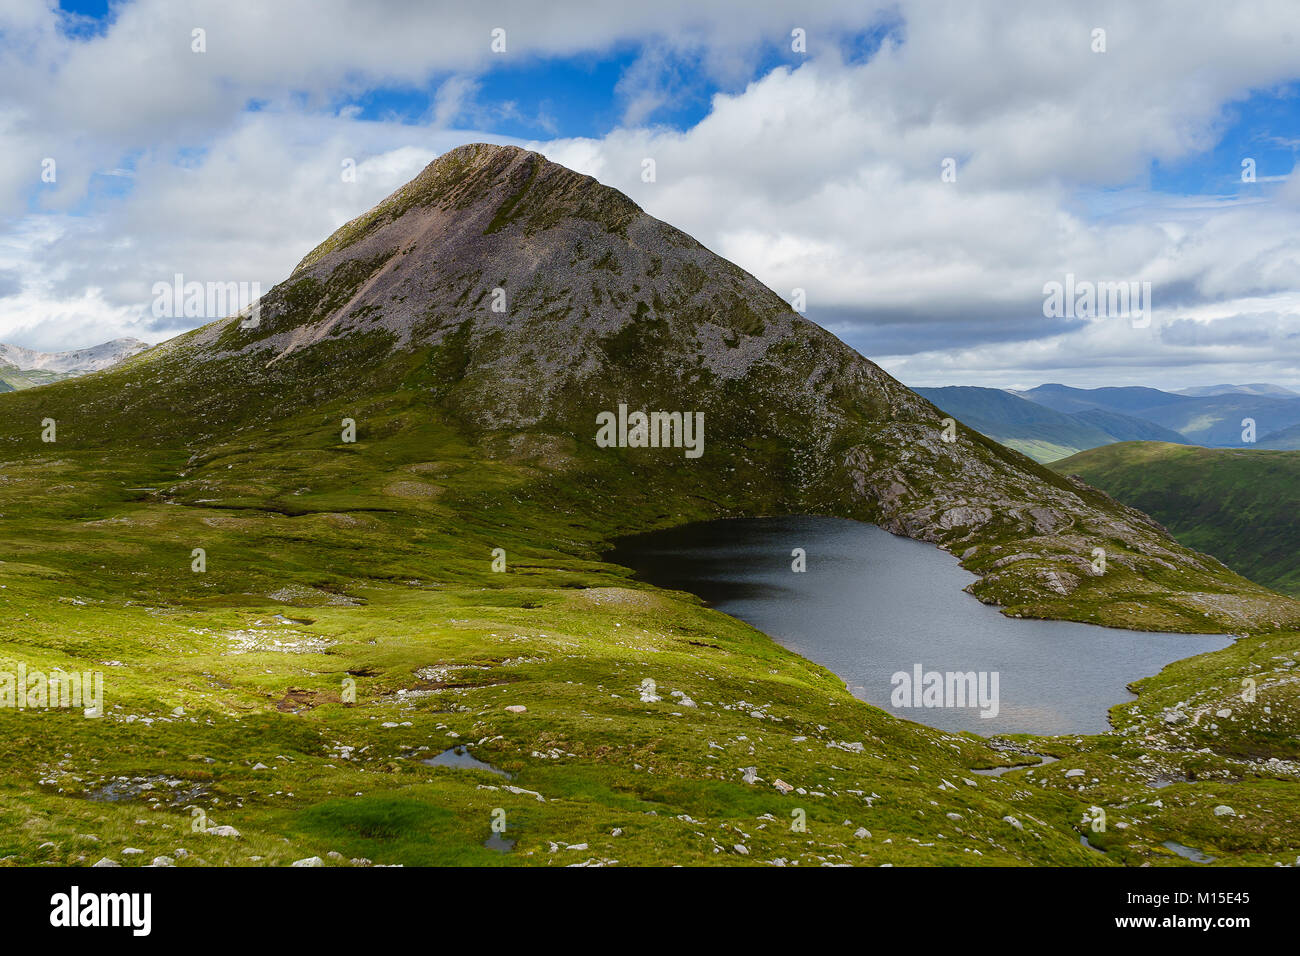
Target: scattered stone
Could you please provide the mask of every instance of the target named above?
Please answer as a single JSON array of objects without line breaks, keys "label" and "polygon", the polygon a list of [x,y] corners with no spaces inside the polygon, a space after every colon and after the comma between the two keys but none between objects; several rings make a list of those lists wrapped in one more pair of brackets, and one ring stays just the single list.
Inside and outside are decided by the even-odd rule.
[{"label": "scattered stone", "polygon": [[545,802],[545,798],[538,792],[509,785],[505,785],[503,789],[516,795],[525,795],[534,797],[539,802]]},{"label": "scattered stone", "polygon": [[120,867],[121,864],[108,858],[102,858],[91,866],[93,867]]},{"label": "scattered stone", "polygon": [[509,705],[504,708],[506,712],[513,713],[525,713],[527,710],[526,706],[522,705]]},{"label": "scattered stone", "polygon": [[1023,831],[1023,825],[1018,819],[1011,815],[1007,815],[1002,818],[1002,820],[1010,825],[1015,829]]},{"label": "scattered stone", "polygon": [[794,787],[779,778],[773,781],[773,786],[779,791],[784,794],[793,791]]},{"label": "scattered stone", "polygon": [[317,856],[311,857],[296,861],[291,864],[291,867],[321,867],[325,865],[321,857]]},{"label": "scattered stone", "polygon": [[1219,805],[1214,808],[1213,812],[1215,816],[1236,816],[1235,811],[1230,806],[1224,805]]},{"label": "scattered stone", "polygon": [[[217,826],[210,826],[204,831],[207,835],[225,837],[237,838],[241,836],[240,832],[232,826],[226,825],[221,825]],[[178,849],[178,854],[183,854]]]}]

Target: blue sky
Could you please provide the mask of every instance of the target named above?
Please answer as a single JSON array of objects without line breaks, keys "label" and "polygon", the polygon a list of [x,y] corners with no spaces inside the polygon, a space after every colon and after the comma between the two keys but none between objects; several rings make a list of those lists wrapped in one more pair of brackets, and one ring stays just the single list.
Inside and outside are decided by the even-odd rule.
[{"label": "blue sky", "polygon": [[1241,181],[1241,158],[1247,157],[1255,159],[1257,179],[1284,177],[1290,174],[1300,156],[1300,83],[1291,83],[1276,89],[1252,92],[1241,100],[1225,106],[1225,118],[1212,146],[1168,163],[1152,162],[1151,189],[1174,195],[1209,195],[1232,196],[1250,192]]},{"label": "blue sky", "polygon": [[[510,0],[483,5],[287,0],[272,5],[181,0],[14,0],[0,15],[0,122],[9,145],[0,173],[0,339],[40,348],[79,347],[125,333],[155,340],[182,330],[149,320],[147,289],[175,271],[274,284],[318,239],[398,186],[443,149],[478,139],[524,144],[625,191],[652,213],[681,227],[785,295],[806,289],[810,316],[912,385],[1160,382],[1170,387],[1233,380],[1274,380],[1299,386],[1300,185],[1294,175],[1300,135],[1300,13],[1293,4],[1256,0],[1230,11],[1215,4],[1099,2],[1082,11],[1066,1],[988,6],[950,1],[736,3],[678,0],[618,11],[562,0],[547,7]],[[1066,324],[1043,316],[1043,287],[1069,273],[1094,281],[1152,282],[1156,321],[1150,330],[1105,315]],[[58,181],[43,182],[31,172],[46,157],[58,160]],[[489,31],[501,25],[509,34],[505,56],[489,50]],[[355,184],[340,184],[337,169],[349,160],[362,172]],[[204,56],[189,49],[193,27],[207,31]],[[657,182],[640,181],[643,158],[657,160]],[[956,160],[956,182],[941,180],[942,163]],[[1256,181],[1242,182],[1242,160],[1253,160]],[[794,29],[805,33],[806,52],[791,49]],[[1097,26],[1106,28],[1106,50],[1094,49]]]}]

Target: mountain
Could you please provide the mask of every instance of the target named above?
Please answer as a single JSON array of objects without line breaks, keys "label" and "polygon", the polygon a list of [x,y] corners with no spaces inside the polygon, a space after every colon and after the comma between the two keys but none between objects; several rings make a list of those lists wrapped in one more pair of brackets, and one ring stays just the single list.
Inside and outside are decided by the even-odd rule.
[{"label": "mountain", "polygon": [[1146,433],[1134,429],[1128,437],[1137,440],[1170,441],[1169,432],[1177,433],[1185,442],[1216,447],[1250,447],[1251,443],[1244,440],[1246,418],[1255,422],[1255,439],[1300,423],[1300,396],[1291,396],[1282,390],[1266,394],[1261,390],[1278,388],[1274,386],[1234,386],[1228,391],[1198,396],[1178,394],[1142,387],[1079,389],[1051,383],[1016,394],[1063,413],[1117,412],[1159,427],[1162,432]]},{"label": "mountain", "polygon": [[980,432],[1038,461],[1051,461],[1084,449],[1114,441],[1105,431],[1077,419],[1000,389],[960,386],[946,387],[913,389],[941,410]]},{"label": "mountain", "polygon": [[1254,383],[1243,385],[1236,385],[1226,384],[1220,385],[1191,387],[1177,390],[1176,394],[1198,397],[1204,397],[1228,394],[1236,394],[1259,395],[1283,397],[1300,397],[1300,393],[1284,387],[1266,383]]},{"label": "mountain", "polygon": [[1179,444],[1188,443],[1186,438],[1177,432],[1146,419],[1100,408],[1092,408],[1075,412],[1071,417],[1079,421],[1092,425],[1108,434],[1114,441],[1158,441]]},{"label": "mountain", "polygon": [[14,390],[42,385],[65,378],[106,369],[148,349],[148,344],[133,338],[119,338],[99,345],[81,349],[52,353],[42,352],[0,342],[0,390]]},{"label": "mountain", "polygon": [[1052,465],[1063,473],[1075,474],[1113,496],[1156,517],[1184,544],[1215,556],[1252,580],[1300,597],[1300,452],[1200,448],[1148,443],[1124,443],[1086,451]]},{"label": "mountain", "polygon": [[[939,411],[822,329],[802,318],[774,293],[682,232],[645,214],[624,195],[531,153],[502,147],[474,146],[452,150],[370,212],[342,226],[260,301],[260,325],[249,329],[235,316],[171,340],[123,369],[59,385],[68,410],[67,443],[89,447],[107,440],[192,446],[200,458],[212,443],[331,402],[356,410],[387,407],[386,395],[413,392],[464,430],[472,444],[526,443],[551,473],[589,473],[588,487],[620,489],[606,504],[637,528],[647,508],[667,519],[661,501],[697,502],[705,515],[802,511],[856,517],[954,551],[981,577],[971,592],[1024,613],[1177,628],[1238,619],[1242,604],[1204,616],[1201,599],[1176,596],[1238,587],[1218,564],[1179,547],[1144,516],[970,431],[946,443]],[[594,447],[595,421],[620,406],[705,414],[709,452],[696,461],[664,448],[636,457]],[[175,500],[222,500],[207,469],[171,486]],[[1091,547],[1104,540],[1113,551],[1114,572],[1101,579],[1088,572]],[[9,432],[5,444],[35,440],[35,434]],[[47,415],[56,395],[45,389],[38,403]]]},{"label": "mountain", "polygon": [[1300,399],[1240,394],[1226,394],[1200,398],[1188,398],[1184,403],[1143,410],[1141,416],[1180,433],[1193,443],[1216,447],[1249,447],[1251,443],[1244,440],[1247,428],[1243,423],[1248,420],[1255,422],[1255,441],[1300,423]]},{"label": "mountain", "polygon": [[[945,435],[943,413],[810,321],[747,273],[596,181],[517,148],[474,145],[451,150],[369,212],[342,226],[261,299],[256,315],[219,320],[98,373],[0,396],[1,656],[9,668],[104,675],[102,719],[0,706],[0,779],[23,824],[6,829],[7,862],[89,864],[124,847],[222,865],[285,865],[302,859],[413,864],[1017,864],[1179,863],[1163,841],[1197,839],[1227,777],[1241,808],[1277,793],[1276,766],[1300,757],[1276,655],[1291,647],[1300,606],[1176,542],[1149,517],[963,427]],[[1011,613],[1127,625],[1134,641],[1181,639],[1147,630],[1245,633],[1241,641],[1142,682],[1140,696],[1113,709],[1114,735],[997,742],[899,720],[853,697],[842,680],[689,595],[649,587],[606,558],[614,537],[705,518],[796,512],[855,517],[951,550],[979,577],[970,590]],[[606,447],[597,422],[621,408],[705,416],[692,445]],[[1286,811],[1209,844],[1223,862],[1270,863],[1295,840]],[[1233,700],[1248,664],[1275,724],[1200,720]],[[974,770],[1029,762],[1028,749],[1061,755],[1060,772],[980,776]],[[1158,775],[1201,776],[1161,808],[1141,806]],[[1131,825],[1078,839],[1092,805]],[[1064,771],[1078,764],[1101,782],[1085,790]],[[805,809],[807,832],[772,824]],[[1094,548],[1107,552],[1105,573],[1093,573]]]},{"label": "mountain", "polygon": [[1039,461],[1050,462],[1086,449],[1118,441],[1139,440],[1184,441],[1180,435],[1153,423],[1102,408],[1086,408],[1072,413],[1060,412],[1010,391],[976,387],[915,388],[915,391],[965,424]]},{"label": "mountain", "polygon": [[1059,384],[1045,384],[1016,394],[1058,411],[1070,413],[1093,409],[1103,409],[1141,417],[1149,410],[1189,402],[1188,398],[1152,388],[1132,386],[1128,387],[1109,387],[1090,389],[1075,388]]},{"label": "mountain", "polygon": [[61,352],[47,353],[9,344],[0,343],[0,360],[25,371],[32,370],[72,373],[86,373],[105,369],[149,348],[148,344],[133,338],[120,338],[91,347]]},{"label": "mountain", "polygon": [[1265,434],[1259,439],[1257,447],[1261,449],[1284,450],[1300,450],[1300,423]]}]

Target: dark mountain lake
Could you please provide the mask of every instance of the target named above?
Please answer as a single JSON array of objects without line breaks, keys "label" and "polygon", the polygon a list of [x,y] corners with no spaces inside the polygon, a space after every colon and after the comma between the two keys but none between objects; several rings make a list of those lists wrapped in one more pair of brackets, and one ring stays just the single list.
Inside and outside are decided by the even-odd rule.
[{"label": "dark mountain lake", "polygon": [[[655,586],[692,592],[720,611],[751,624],[791,650],[835,672],[856,696],[904,718],[955,732],[1056,734],[1101,732],[1108,729],[1107,709],[1134,697],[1126,688],[1131,681],[1158,673],[1169,662],[1227,646],[1233,639],[1223,635],[1180,635],[1128,631],[1075,623],[1008,618],[961,590],[976,577],[960,567],[956,557],[929,544],[898,537],[872,525],[835,518],[785,517],[714,521],[620,539],[606,559],[630,568]],[[796,547],[806,552],[806,571],[791,570]]]}]

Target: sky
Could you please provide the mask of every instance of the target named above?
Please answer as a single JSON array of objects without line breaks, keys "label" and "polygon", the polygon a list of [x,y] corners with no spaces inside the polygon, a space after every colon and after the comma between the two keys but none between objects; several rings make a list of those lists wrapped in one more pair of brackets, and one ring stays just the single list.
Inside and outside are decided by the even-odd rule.
[{"label": "sky", "polygon": [[[808,315],[907,384],[1030,387],[1045,382],[1166,387],[1257,382],[1300,387],[1300,2],[1077,2],[657,0],[654,4],[384,0],[0,0],[0,341],[48,351],[85,347],[124,335],[158,343],[207,319],[155,315],[155,283],[184,281],[276,284],[316,244],[458,144],[482,141],[525,146],[624,191],[649,213],[677,226],[792,300],[801,289]],[[1052,308],[1053,282],[1074,291],[1121,282],[1136,295],[1128,310],[1104,296]]]}]

